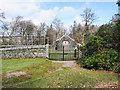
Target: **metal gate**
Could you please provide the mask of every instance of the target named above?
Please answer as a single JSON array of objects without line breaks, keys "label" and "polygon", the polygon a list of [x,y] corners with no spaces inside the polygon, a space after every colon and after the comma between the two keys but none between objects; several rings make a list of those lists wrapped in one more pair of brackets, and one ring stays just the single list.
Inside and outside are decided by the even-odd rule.
[{"label": "metal gate", "polygon": [[74,47],[74,50],[67,50],[65,46],[62,46],[62,50],[58,50],[55,48],[58,48],[54,45],[50,45],[49,48],[49,59],[52,60],[64,60],[62,61],[71,60],[76,60],[80,57],[80,53],[79,46],[74,45],[75,49]]}]

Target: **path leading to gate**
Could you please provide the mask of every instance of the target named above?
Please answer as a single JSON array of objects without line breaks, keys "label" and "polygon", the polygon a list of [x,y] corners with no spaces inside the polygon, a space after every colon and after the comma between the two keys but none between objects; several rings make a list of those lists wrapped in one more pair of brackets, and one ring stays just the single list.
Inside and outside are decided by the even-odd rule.
[{"label": "path leading to gate", "polygon": [[63,65],[57,69],[58,70],[51,72],[53,71],[48,71],[47,74],[49,74],[53,73],[57,71],[64,70],[63,67],[71,67],[72,69],[70,70],[76,69],[76,65],[77,66],[75,59],[74,61],[51,61],[54,63],[62,63]]},{"label": "path leading to gate", "polygon": [[77,66],[76,63],[76,61],[52,61],[55,63],[63,63],[63,66],[61,67],[73,67]]}]

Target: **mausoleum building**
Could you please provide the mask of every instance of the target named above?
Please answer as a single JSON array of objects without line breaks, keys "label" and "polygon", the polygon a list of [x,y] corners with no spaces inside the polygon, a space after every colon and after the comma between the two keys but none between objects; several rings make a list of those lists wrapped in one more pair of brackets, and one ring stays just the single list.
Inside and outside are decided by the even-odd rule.
[{"label": "mausoleum building", "polygon": [[63,50],[63,45],[64,47],[65,52],[66,51],[70,51],[74,50],[75,46],[75,40],[71,38],[71,37],[66,34],[64,35],[60,38],[56,40],[56,50],[61,51]]}]

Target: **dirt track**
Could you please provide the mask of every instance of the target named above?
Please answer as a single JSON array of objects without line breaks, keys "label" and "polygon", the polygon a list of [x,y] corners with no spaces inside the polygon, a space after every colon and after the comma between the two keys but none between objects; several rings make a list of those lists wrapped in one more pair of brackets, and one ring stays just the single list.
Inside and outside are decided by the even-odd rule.
[{"label": "dirt track", "polygon": [[76,65],[76,61],[52,61],[55,63],[64,63],[62,67],[75,67]]}]

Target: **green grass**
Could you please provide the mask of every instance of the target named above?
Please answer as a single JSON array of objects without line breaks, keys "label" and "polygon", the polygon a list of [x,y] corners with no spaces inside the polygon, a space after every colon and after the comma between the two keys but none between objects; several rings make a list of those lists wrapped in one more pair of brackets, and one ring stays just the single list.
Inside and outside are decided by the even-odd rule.
[{"label": "green grass", "polygon": [[[34,59],[16,59],[6,60],[2,60],[3,73],[3,79],[2,84],[4,88],[16,88],[14,87],[21,88],[57,88],[88,88],[93,87],[93,88],[97,86],[103,85],[103,86],[107,84],[114,84],[118,83],[118,77],[119,76],[115,75],[100,71],[93,71],[81,68],[77,66],[75,68],[77,69],[72,69],[72,67],[63,67],[63,70],[57,71],[55,72],[58,68],[62,66],[62,64],[57,63],[53,63],[51,62],[53,61],[42,58],[38,58]],[[16,77],[17,76],[12,76],[12,78],[8,78],[4,77],[4,75],[8,72],[6,71],[11,71],[15,72],[16,71],[22,71],[27,72],[27,73],[29,76],[24,75]],[[48,71],[52,71],[53,73],[48,74]]]},{"label": "green grass", "polygon": [[[16,59],[2,60],[2,66],[3,82],[3,87],[9,87],[14,86],[15,83],[13,82],[19,83],[23,82],[27,80],[27,81],[36,79],[40,77],[43,77],[46,72],[47,74],[47,71],[54,71],[59,68],[62,64],[52,63],[53,62],[47,59],[41,58],[37,58],[35,59]],[[6,71],[10,71],[14,72],[17,71],[21,71],[28,72],[26,73],[31,76],[28,77],[23,76],[17,77],[15,77],[15,76],[9,79],[4,77],[4,75],[8,72]],[[23,77],[24,79],[21,81],[21,80]]]},{"label": "green grass", "polygon": [[4,73],[4,71],[17,70],[23,70],[27,68],[30,68],[31,66],[31,68],[35,66],[38,66],[51,63],[51,61],[49,61],[46,59],[41,59],[37,58],[35,59],[13,59],[3,60],[2,67],[3,65],[2,69]]}]

